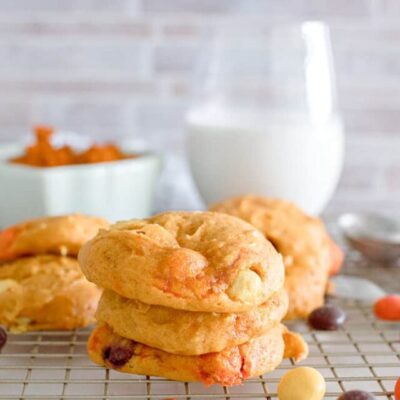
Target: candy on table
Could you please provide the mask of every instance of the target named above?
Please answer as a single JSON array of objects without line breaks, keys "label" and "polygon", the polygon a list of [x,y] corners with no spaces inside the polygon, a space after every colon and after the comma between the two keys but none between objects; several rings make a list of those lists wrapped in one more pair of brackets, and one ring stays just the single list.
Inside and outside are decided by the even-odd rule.
[{"label": "candy on table", "polygon": [[347,392],[346,392],[339,397],[338,400],[374,400],[375,398],[374,396],[367,392],[359,390],[352,390]]},{"label": "candy on table", "polygon": [[400,295],[394,294],[386,296],[379,299],[374,305],[374,313],[376,317],[383,320],[396,321],[400,321]]},{"label": "candy on table", "polygon": [[316,309],[309,315],[308,320],[309,325],[313,328],[319,330],[330,330],[330,331],[339,329],[343,324],[345,322],[346,316],[345,312],[340,308],[333,305],[325,305],[327,306],[320,307]]},{"label": "candy on table", "polygon": [[6,343],[7,341],[7,334],[6,330],[2,327],[0,325],[0,352]]},{"label": "candy on table", "polygon": [[395,400],[400,400],[400,378],[398,378],[396,382],[394,392],[395,396]]},{"label": "candy on table", "polygon": [[282,377],[278,386],[278,396],[279,400],[322,400],[326,390],[326,385],[323,377],[316,369],[308,367],[298,367],[289,371]]}]

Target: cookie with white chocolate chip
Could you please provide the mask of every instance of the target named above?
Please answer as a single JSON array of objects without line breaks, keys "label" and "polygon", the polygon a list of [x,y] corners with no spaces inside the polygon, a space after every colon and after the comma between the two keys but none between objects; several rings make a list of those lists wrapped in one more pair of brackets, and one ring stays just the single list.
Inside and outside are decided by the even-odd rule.
[{"label": "cookie with white chocolate chip", "polygon": [[12,331],[19,332],[38,330],[73,329],[86,326],[94,321],[94,315],[101,292],[93,283],[87,281],[81,271],[76,259],[67,257],[48,255],[23,258],[0,265],[0,324],[5,326]]},{"label": "cookie with white chocolate chip", "polygon": [[166,212],[147,219],[130,221],[117,223],[108,230],[103,230],[81,248],[79,260],[82,269],[87,278],[101,287],[111,290],[126,298],[139,300],[145,303],[192,311],[213,312],[241,312],[250,310],[266,301],[275,292],[283,287],[284,271],[282,258],[263,234],[251,225],[237,218],[219,213],[209,212]]},{"label": "cookie with white chocolate chip", "polygon": [[109,224],[105,219],[79,214],[71,214],[71,215],[47,217],[43,217],[25,221],[7,228],[0,232],[0,262],[19,258],[25,256],[45,254],[54,254],[66,256],[76,256],[81,246],[87,241],[96,235],[99,229],[107,228]]},{"label": "cookie with white chocolate chip", "polygon": [[202,382],[207,386],[214,384],[218,384],[230,386],[241,384],[243,380],[251,377],[258,376],[274,369],[280,364],[283,358],[291,357],[298,361],[307,356],[308,347],[300,336],[295,335],[278,323],[266,333],[238,346],[227,347],[223,351],[194,356],[186,356],[173,354],[121,337],[106,324],[102,324],[97,326],[90,336],[88,343],[88,350],[89,358],[96,364],[127,373],[160,376],[180,381]]},{"label": "cookie with white chocolate chip", "polygon": [[282,288],[279,292],[275,293],[264,303],[249,311],[238,313],[215,313],[184,311],[160,306],[146,304],[139,301],[124,298],[109,290],[105,290],[100,301],[96,314],[96,318],[99,323],[105,323],[121,336],[173,354],[188,355],[199,355],[207,353],[223,351],[224,349],[242,344],[257,336],[264,334],[283,319],[287,311],[288,301],[286,291]]},{"label": "cookie with white chocolate chip", "polygon": [[212,210],[238,217],[252,224],[264,234],[266,238],[272,242],[277,250],[282,254],[285,267],[285,284],[289,297],[289,309],[286,319],[305,318],[316,308],[323,305],[328,282],[329,275],[337,273],[341,266],[343,259],[343,254],[341,250],[333,241],[328,234],[323,223],[320,219],[308,215],[295,205],[285,200],[276,199],[253,195],[245,195],[223,201],[211,207]]}]

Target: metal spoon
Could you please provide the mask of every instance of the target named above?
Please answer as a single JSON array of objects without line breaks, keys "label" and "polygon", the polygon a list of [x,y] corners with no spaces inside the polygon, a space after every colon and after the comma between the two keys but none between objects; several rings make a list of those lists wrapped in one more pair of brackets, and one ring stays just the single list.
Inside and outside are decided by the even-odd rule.
[{"label": "metal spoon", "polygon": [[376,262],[389,264],[393,264],[400,260],[400,222],[380,215],[367,213],[347,213],[339,217],[339,225],[343,232],[347,240],[351,246],[362,253],[366,257]]}]

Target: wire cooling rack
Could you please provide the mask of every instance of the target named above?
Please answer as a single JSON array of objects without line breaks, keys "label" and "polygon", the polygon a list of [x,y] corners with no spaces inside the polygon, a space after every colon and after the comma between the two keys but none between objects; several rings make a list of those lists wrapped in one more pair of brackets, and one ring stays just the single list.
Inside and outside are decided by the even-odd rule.
[{"label": "wire cooling rack", "polygon": [[[276,390],[280,378],[294,364],[286,359],[276,371],[245,382],[242,386],[227,388],[216,386],[205,388],[201,383],[186,383],[174,382],[159,378],[124,374],[98,367],[91,363],[86,354],[86,343],[89,330],[80,330],[72,332],[46,332],[17,335],[10,334],[8,342],[0,356],[0,399],[42,399],[99,399],[178,399],[192,400],[197,399],[225,399],[229,400],[242,399],[277,399]],[[323,332],[311,331],[303,322],[291,327],[303,333],[310,347],[310,357],[301,363],[318,369],[325,377],[327,384],[326,399],[335,399],[344,391],[351,389],[362,389],[373,393],[377,399],[394,399],[393,389],[396,380],[400,374],[400,324],[380,322],[373,317],[370,306],[354,301],[334,300],[347,311],[348,319],[343,329],[336,332]]]}]

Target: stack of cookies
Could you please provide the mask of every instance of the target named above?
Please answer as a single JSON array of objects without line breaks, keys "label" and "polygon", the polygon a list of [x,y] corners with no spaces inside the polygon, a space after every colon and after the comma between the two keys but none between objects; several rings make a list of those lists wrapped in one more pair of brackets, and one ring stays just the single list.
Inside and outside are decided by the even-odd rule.
[{"label": "stack of cookies", "polygon": [[263,235],[251,225],[235,217],[213,212],[167,212],[148,219],[122,222],[102,231],[82,248],[79,255],[80,265],[87,278],[105,289],[96,314],[98,324],[88,341],[89,356],[95,363],[127,373],[161,376],[180,381],[200,381],[208,385],[212,384],[235,385],[250,377],[260,375],[277,367],[284,357],[304,358],[307,353],[307,347],[301,337],[290,332],[280,323],[287,311],[287,298],[284,289],[284,269],[281,257]]},{"label": "stack of cookies", "polygon": [[5,325],[10,331],[19,332],[37,330],[72,329],[85,326],[94,321],[94,315],[101,292],[95,285],[87,281],[82,273],[76,258],[81,245],[96,235],[99,229],[108,227],[108,223],[103,219],[78,215],[41,218],[21,223],[10,227],[0,232],[0,324]]}]

